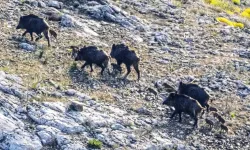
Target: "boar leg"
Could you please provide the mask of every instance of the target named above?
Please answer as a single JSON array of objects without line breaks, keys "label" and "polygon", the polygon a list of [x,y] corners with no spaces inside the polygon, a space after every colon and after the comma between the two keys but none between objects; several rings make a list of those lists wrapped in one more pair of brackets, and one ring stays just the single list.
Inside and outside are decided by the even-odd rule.
[{"label": "boar leg", "polygon": [[140,78],[140,74],[139,67],[138,63],[134,63],[133,66],[136,71],[138,76],[138,81]]},{"label": "boar leg", "polygon": [[130,73],[131,71],[130,65],[126,64],[127,72],[125,76],[124,77],[125,80]]},{"label": "boar leg", "polygon": [[194,128],[197,128],[198,126],[198,118],[197,117],[193,118],[195,119],[194,126]]},{"label": "boar leg", "polygon": [[195,121],[193,126],[194,128],[198,127],[198,118],[196,114],[192,114],[192,118],[193,117]]},{"label": "boar leg", "polygon": [[207,108],[207,112],[209,112],[209,104],[205,104],[205,105]]},{"label": "boar leg", "polygon": [[25,31],[22,35],[24,37],[28,32],[29,31]]},{"label": "boar leg", "polygon": [[31,32],[30,31],[31,41],[33,41],[33,33]]},{"label": "boar leg", "polygon": [[179,122],[183,121],[182,120],[181,115],[182,112],[177,113],[179,114]]},{"label": "boar leg", "polygon": [[102,76],[105,69],[105,67],[101,64],[97,65],[100,67],[101,67],[102,71],[101,69],[101,74]]},{"label": "boar leg", "polygon": [[92,63],[88,64],[90,65],[91,71],[92,72],[93,72]]},{"label": "boar leg", "polygon": [[48,42],[48,46],[50,47],[51,46],[50,43],[50,39],[49,35],[48,30],[44,30],[46,31],[43,31],[43,33]]}]

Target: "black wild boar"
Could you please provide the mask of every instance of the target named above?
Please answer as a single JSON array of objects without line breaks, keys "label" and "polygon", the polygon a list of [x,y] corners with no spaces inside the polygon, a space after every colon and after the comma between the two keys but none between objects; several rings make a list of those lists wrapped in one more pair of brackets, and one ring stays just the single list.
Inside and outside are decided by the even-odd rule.
[{"label": "black wild boar", "polygon": [[207,118],[206,117],[205,121],[209,126],[211,129],[213,127],[214,123],[213,121]]},{"label": "black wild boar", "polygon": [[222,130],[226,131],[228,134],[228,130],[229,130],[227,126],[223,124],[220,125],[221,129]]},{"label": "black wild boar", "polygon": [[214,117],[217,117],[219,114],[216,112],[211,112],[211,115],[212,113]]},{"label": "black wild boar", "polygon": [[217,108],[210,106],[209,109],[210,113],[211,111],[218,112]]},{"label": "black wild boar", "polygon": [[225,120],[222,116],[215,112],[214,114],[214,118],[215,116],[219,121],[220,122],[223,124],[225,123]]},{"label": "black wild boar", "polygon": [[98,66],[102,68],[101,73],[102,76],[105,69],[106,68],[107,68],[109,73],[110,73],[109,69],[110,57],[102,50],[98,50],[98,49],[96,46],[92,46],[84,47],[80,49],[79,48],[75,46],[71,46],[70,48],[72,49],[72,58],[74,58],[76,62],[77,61],[81,60],[85,61],[84,65],[80,68],[84,69],[87,65],[90,65],[91,71],[91,72],[93,71],[92,64],[96,64]]},{"label": "black wild boar", "polygon": [[138,76],[138,81],[140,78],[139,63],[140,59],[139,58],[136,54],[135,51],[131,51],[127,46],[123,44],[119,44],[117,45],[113,44],[112,47],[111,54],[110,52],[111,57],[116,59],[118,67],[119,65],[120,67],[123,62],[126,66],[127,70],[126,76],[125,74],[124,79],[127,78],[127,77],[131,71],[131,65],[133,65],[133,66],[136,71]]},{"label": "black wild boar", "polygon": [[56,39],[57,37],[57,33],[51,29],[50,28],[48,24],[44,19],[37,16],[33,14],[29,14],[31,15],[21,16],[18,24],[16,28],[17,29],[26,29],[26,31],[21,35],[24,36],[28,33],[29,33],[31,37],[31,41],[33,41],[33,32],[37,34],[39,36],[36,38],[36,42],[37,41],[42,38],[42,34],[40,33],[43,33],[48,42],[48,46],[50,47],[50,38],[49,33],[55,37]]},{"label": "black wild boar", "polygon": [[156,89],[152,88],[147,88],[147,92],[148,91],[156,96],[158,95],[158,93]]},{"label": "black wild boar", "polygon": [[168,97],[164,100],[163,105],[173,106],[175,109],[175,110],[171,116],[170,118],[172,118],[177,114],[179,114],[179,122],[181,122],[181,113],[183,112],[188,114],[195,120],[194,125],[194,127],[198,127],[197,122],[198,124],[198,115],[204,108],[200,105],[198,101],[186,95],[183,95],[175,93],[170,93]]},{"label": "black wild boar", "polygon": [[197,100],[201,105],[202,107],[206,107],[207,109],[207,113],[209,110],[209,106],[208,101],[210,97],[208,93],[203,89],[205,88],[202,88],[196,84],[191,84],[193,83],[186,84],[182,82],[180,82],[178,89],[178,93],[181,94],[182,94],[192,97],[192,98]]}]

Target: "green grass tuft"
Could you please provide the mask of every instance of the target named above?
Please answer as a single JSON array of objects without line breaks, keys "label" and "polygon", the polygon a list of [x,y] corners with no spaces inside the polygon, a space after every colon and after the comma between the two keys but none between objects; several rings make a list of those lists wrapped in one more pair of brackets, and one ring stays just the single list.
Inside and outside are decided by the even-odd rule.
[{"label": "green grass tuft", "polygon": [[235,112],[230,112],[230,114],[231,118],[235,118],[236,116]]},{"label": "green grass tuft", "polygon": [[96,139],[91,139],[93,140],[89,140],[88,143],[88,147],[97,149],[101,149],[102,145],[102,142]]}]

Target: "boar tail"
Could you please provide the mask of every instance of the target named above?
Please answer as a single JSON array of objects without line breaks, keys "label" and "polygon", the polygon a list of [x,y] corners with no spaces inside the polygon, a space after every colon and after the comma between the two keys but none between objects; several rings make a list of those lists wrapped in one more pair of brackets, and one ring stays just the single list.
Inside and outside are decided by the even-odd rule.
[{"label": "boar tail", "polygon": [[49,33],[54,37],[57,39],[57,34],[54,30],[50,29],[49,28]]}]

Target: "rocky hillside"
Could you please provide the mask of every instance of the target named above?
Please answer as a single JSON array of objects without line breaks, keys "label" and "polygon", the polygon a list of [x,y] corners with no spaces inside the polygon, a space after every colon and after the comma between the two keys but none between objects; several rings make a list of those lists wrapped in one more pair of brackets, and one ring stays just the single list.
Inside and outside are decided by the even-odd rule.
[{"label": "rocky hillside", "polygon": [[[164,0],[64,0],[1,0],[0,5],[0,19],[1,23],[0,42],[0,149],[7,150],[39,150],[62,149],[75,150],[99,148],[104,149],[146,149],[150,150],[173,149],[185,150],[192,149],[245,149],[250,149],[250,60],[250,35],[249,20],[243,18],[237,13],[229,15],[222,9],[206,3],[202,0],[190,1]],[[100,75],[100,68],[96,67],[92,73],[88,67],[83,70],[79,69],[83,62],[74,62],[71,56],[70,45],[83,46],[94,45],[110,54],[112,44],[125,43],[140,56],[141,81],[136,81],[136,74],[133,69],[127,80],[121,79],[126,70],[124,65],[122,74]],[[172,120],[169,119],[173,109],[162,105],[163,98],[176,89],[180,81],[197,83],[208,91],[214,101],[209,104],[218,109],[218,113],[223,116],[229,129],[228,133],[221,131],[217,120],[207,113],[199,121],[199,129],[192,130],[193,120],[187,115],[183,115],[183,120],[180,124],[177,117]],[[28,33],[25,38],[20,37],[24,31],[16,30],[20,16],[30,14],[30,12],[46,19],[51,28],[58,33],[58,40],[52,38],[52,47],[48,47],[45,38],[37,42],[31,42]],[[216,17],[224,17],[237,22],[241,21],[245,25],[244,29],[231,27],[217,21]],[[211,130],[205,122],[205,118],[211,119],[215,125]],[[250,7],[249,1],[244,1],[239,7],[243,9]],[[234,7],[230,0],[230,6]]]}]

